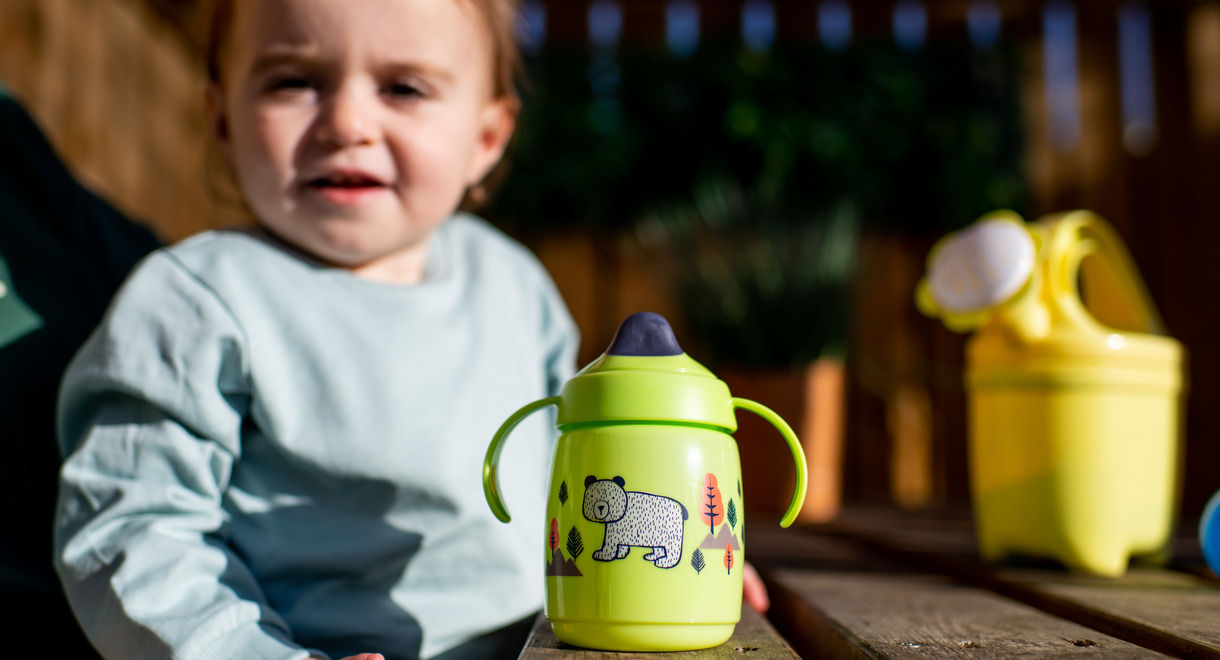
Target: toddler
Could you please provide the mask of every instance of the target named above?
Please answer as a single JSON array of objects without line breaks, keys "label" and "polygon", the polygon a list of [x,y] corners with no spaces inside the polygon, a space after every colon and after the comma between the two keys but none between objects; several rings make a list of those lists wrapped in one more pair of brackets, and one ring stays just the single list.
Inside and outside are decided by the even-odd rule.
[{"label": "toddler", "polygon": [[153,254],[138,266],[66,373],[60,392],[59,427],[63,464],[55,533],[56,567],[77,617],[94,645],[108,657],[259,658],[337,657],[376,651],[390,658],[515,656],[542,601],[543,500],[552,434],[545,419],[526,420],[500,473],[516,518],[510,526],[495,521],[483,499],[481,456],[499,423],[523,402],[555,394],[571,373],[577,340],[574,325],[545,271],[528,252],[473,216],[455,211],[499,159],[515,125],[515,54],[511,0],[240,0],[219,3],[210,52],[209,106],[219,142],[258,228],[209,232]]}]

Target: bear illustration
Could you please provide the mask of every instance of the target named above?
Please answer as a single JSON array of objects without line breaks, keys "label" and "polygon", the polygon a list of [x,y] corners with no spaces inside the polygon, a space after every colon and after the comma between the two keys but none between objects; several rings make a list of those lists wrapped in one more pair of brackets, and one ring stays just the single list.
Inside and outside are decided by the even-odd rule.
[{"label": "bear illustration", "polygon": [[582,512],[589,521],[606,524],[604,541],[600,549],[591,554],[595,560],[608,562],[626,557],[631,546],[652,548],[643,558],[660,568],[670,568],[678,564],[681,558],[684,530],[683,522],[688,518],[687,509],[677,500],[645,492],[624,490],[625,481],[621,476],[599,480],[591,475],[586,478]]}]

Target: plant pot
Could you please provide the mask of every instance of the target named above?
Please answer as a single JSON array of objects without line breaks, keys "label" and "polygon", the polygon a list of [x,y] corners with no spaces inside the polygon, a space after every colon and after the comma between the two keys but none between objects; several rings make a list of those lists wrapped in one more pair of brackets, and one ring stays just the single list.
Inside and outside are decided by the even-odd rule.
[{"label": "plant pot", "polygon": [[[758,370],[721,368],[715,373],[728,384],[733,395],[752,399],[769,407],[791,424],[801,442],[808,467],[808,488],[804,504],[797,521],[803,523],[823,522],[835,518],[841,506],[845,369],[841,359],[823,357],[805,366],[790,369]],[[750,415],[739,415],[739,430],[734,434],[741,454],[745,509],[769,517],[778,517],[788,507],[795,482],[795,472],[786,446],[775,430],[762,420]]]}]

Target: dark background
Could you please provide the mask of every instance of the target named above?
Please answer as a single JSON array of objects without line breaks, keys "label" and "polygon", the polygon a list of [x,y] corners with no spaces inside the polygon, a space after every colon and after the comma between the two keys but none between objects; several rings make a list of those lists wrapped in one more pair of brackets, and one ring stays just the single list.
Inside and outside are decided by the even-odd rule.
[{"label": "dark background", "polygon": [[[785,370],[827,354],[846,360],[844,490],[848,501],[895,501],[909,509],[963,502],[968,496],[962,367],[964,338],[917,314],[911,299],[933,241],[994,208],[1013,208],[1028,218],[1083,207],[1106,217],[1126,240],[1169,329],[1190,352],[1182,510],[1195,516],[1219,485],[1219,358],[1211,345],[1220,325],[1213,298],[1220,276],[1215,255],[1220,224],[1220,3],[1173,1],[1133,3],[997,1],[999,33],[971,40],[971,1],[927,2],[923,7],[923,40],[903,45],[895,36],[895,9],[908,3],[852,1],[850,38],[838,45],[820,33],[826,2],[775,0],[774,38],[752,48],[742,41],[743,1],[699,0],[697,48],[678,54],[666,45],[666,2],[623,0],[619,39],[597,45],[587,0],[543,1],[546,31],[526,56],[531,81],[514,154],[487,216],[534,248],[554,274],[584,335],[583,362],[600,352],[625,314],[646,308],[669,315],[691,354],[715,369]],[[168,241],[243,218],[215,167],[202,115],[201,46],[208,0],[6,0],[0,7],[0,79],[25,104],[75,174],[92,189]],[[1126,10],[1145,17],[1146,52],[1121,39],[1119,15]],[[1127,51],[1150,72],[1151,91],[1123,82],[1122,53]],[[1075,74],[1048,77],[1047,52],[1067,52]],[[1124,116],[1123,89],[1151,103],[1152,115]],[[1067,37],[1052,25],[1070,15]]]}]

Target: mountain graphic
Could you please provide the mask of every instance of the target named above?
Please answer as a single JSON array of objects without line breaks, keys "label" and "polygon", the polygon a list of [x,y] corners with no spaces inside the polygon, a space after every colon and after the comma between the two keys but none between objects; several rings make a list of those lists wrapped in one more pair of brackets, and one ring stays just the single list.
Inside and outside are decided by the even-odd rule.
[{"label": "mountain graphic", "polygon": [[722,550],[727,546],[731,546],[733,550],[740,551],[740,545],[737,538],[730,530],[729,525],[725,525],[720,528],[720,532],[716,536],[708,535],[699,547],[703,549],[711,549]]},{"label": "mountain graphic", "polygon": [[556,548],[553,552],[551,560],[548,564],[546,570],[546,575],[551,576],[581,576],[582,574],[572,560],[564,558],[560,549]]}]

